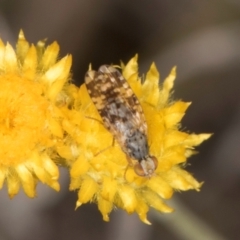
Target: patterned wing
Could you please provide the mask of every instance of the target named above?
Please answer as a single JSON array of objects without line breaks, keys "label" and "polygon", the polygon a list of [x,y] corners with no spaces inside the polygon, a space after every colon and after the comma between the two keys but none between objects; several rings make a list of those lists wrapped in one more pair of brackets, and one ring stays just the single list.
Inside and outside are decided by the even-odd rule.
[{"label": "patterned wing", "polygon": [[147,127],[145,119],[142,108],[137,98],[127,82],[118,70],[110,66],[104,65],[100,67],[98,72],[94,71],[88,71],[85,77],[85,81],[88,92],[91,97],[93,102],[102,118],[106,128],[113,132],[117,132],[120,134],[126,135],[130,131],[137,129],[141,131],[142,133],[147,134]]}]

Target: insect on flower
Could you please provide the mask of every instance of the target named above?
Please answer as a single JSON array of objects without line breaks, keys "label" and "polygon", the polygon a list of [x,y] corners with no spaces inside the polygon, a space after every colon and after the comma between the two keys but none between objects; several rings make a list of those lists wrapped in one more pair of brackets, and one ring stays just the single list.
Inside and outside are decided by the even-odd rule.
[{"label": "insect on flower", "polygon": [[101,117],[104,125],[112,134],[114,138],[119,144],[123,152],[126,154],[129,164],[134,167],[135,173],[140,176],[147,177],[151,177],[157,167],[158,163],[156,157],[149,155],[149,147],[147,141],[147,126],[142,108],[136,96],[127,82],[118,70],[111,66],[104,65],[99,68],[99,71],[89,70],[85,76],[85,82],[87,90]]}]

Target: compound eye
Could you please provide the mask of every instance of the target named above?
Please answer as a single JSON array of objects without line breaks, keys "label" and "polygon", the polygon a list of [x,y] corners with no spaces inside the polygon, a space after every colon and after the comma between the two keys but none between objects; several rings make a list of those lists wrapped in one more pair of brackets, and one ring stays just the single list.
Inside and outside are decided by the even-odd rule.
[{"label": "compound eye", "polygon": [[140,163],[136,163],[138,164],[134,165],[134,170],[136,174],[142,177],[146,176],[146,175],[143,168]]},{"label": "compound eye", "polygon": [[155,168],[153,169],[156,170],[158,166],[158,161],[156,157],[154,156],[150,156],[150,160],[151,159],[153,163]]}]

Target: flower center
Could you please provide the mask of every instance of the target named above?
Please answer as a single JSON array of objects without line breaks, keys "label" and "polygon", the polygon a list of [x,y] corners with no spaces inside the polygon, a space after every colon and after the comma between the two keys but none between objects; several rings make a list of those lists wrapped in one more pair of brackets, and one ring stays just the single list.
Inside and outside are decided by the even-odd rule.
[{"label": "flower center", "polygon": [[17,163],[20,163],[26,159],[30,152],[40,145],[43,136],[46,136],[46,114],[49,104],[46,98],[42,94],[42,89],[40,84],[18,76],[14,74],[9,74],[0,76],[0,153],[0,160],[2,165],[13,165]]}]

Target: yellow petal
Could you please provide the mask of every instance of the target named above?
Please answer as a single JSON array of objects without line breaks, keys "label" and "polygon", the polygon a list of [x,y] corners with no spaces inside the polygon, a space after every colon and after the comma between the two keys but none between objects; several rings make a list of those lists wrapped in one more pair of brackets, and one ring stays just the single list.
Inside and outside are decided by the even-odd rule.
[{"label": "yellow petal", "polygon": [[5,69],[4,62],[5,52],[5,48],[4,44],[0,38],[0,72],[4,70]]},{"label": "yellow petal", "polygon": [[184,142],[186,145],[191,146],[196,146],[200,144],[204,141],[210,138],[212,134],[190,134],[186,140]]},{"label": "yellow petal", "polygon": [[122,208],[126,210],[129,213],[135,212],[134,211],[137,205],[137,200],[135,195],[134,188],[133,190],[130,186],[124,185],[118,187],[118,196],[119,194],[121,201],[122,199]]},{"label": "yellow petal", "polygon": [[6,175],[6,168],[4,167],[0,167],[0,189],[2,189],[5,179]]},{"label": "yellow petal", "polygon": [[58,121],[53,118],[49,118],[48,123],[49,121],[49,128],[52,134],[60,138],[64,137],[63,136],[63,131],[62,127],[59,123],[59,121]]},{"label": "yellow petal", "polygon": [[43,166],[50,175],[52,180],[57,180],[59,177],[59,171],[58,167],[47,154],[43,154],[41,157],[43,161]]},{"label": "yellow petal", "polygon": [[158,167],[160,172],[168,171],[171,167],[175,165],[186,161],[185,150],[186,149],[182,146],[177,145],[177,146],[172,147],[165,150],[163,155],[161,157],[159,162],[159,166]]},{"label": "yellow petal", "polygon": [[85,203],[91,200],[96,191],[97,191],[98,187],[97,183],[90,177],[86,177],[83,181],[81,185],[81,187],[78,193],[78,202],[83,203]]},{"label": "yellow petal", "polygon": [[16,174],[16,172],[11,172],[11,174],[9,174],[7,180],[8,190],[8,194],[10,198],[12,198],[19,192],[20,186],[20,182]]},{"label": "yellow petal", "polygon": [[[80,188],[78,187],[81,186],[82,182],[82,179],[78,177],[79,178],[71,178],[71,180],[69,188],[70,191],[73,191]],[[79,202],[75,205],[77,205],[76,208],[82,205],[83,204]]]},{"label": "yellow petal", "polygon": [[186,109],[190,106],[191,103],[176,102],[171,106],[163,110],[164,116],[165,124],[167,128],[172,128],[170,127],[176,126],[177,123],[179,123],[185,114]]},{"label": "yellow petal", "polygon": [[71,177],[76,178],[79,176],[80,176],[86,173],[88,170],[90,166],[86,158],[82,153],[74,163],[72,168],[70,172],[71,176]]},{"label": "yellow petal", "polygon": [[155,192],[161,197],[165,199],[168,199],[172,197],[173,192],[173,188],[165,181],[159,176],[152,178],[148,181],[147,185],[151,190]]},{"label": "yellow petal", "polygon": [[29,50],[29,44],[26,40],[24,34],[22,30],[21,29],[18,37],[18,41],[16,47],[16,52],[18,57],[21,62],[22,64]]},{"label": "yellow petal", "polygon": [[116,180],[115,180],[112,178],[105,176],[103,178],[102,186],[102,190],[100,194],[101,194],[102,198],[108,201],[112,202],[114,198],[117,191],[117,186],[118,188],[117,184]]},{"label": "yellow petal", "polygon": [[5,53],[4,64],[3,62],[5,69],[5,71],[14,72],[17,70],[17,58],[14,50],[11,45],[7,43],[7,44],[5,48]]},{"label": "yellow petal", "polygon": [[37,55],[36,48],[33,46],[31,46],[29,50],[26,54],[25,58],[23,62],[23,66],[22,70],[26,77],[30,79],[33,79],[36,73],[37,67]]},{"label": "yellow petal", "polygon": [[159,87],[159,74],[154,63],[153,63],[150,68],[150,69],[147,74],[146,78],[142,86],[142,90],[145,94],[144,93],[143,101],[144,101],[149,104],[155,106],[158,104],[159,94],[160,94]]},{"label": "yellow petal", "polygon": [[159,197],[157,194],[151,191],[148,191],[142,194],[144,194],[144,197],[150,206],[160,211],[165,213],[169,213],[173,211],[173,209],[165,204]]},{"label": "yellow petal", "polygon": [[58,154],[64,159],[73,159],[73,158],[75,159],[75,157],[73,157],[73,156],[72,146],[67,145],[60,143],[59,143],[56,148]]},{"label": "yellow petal", "polygon": [[132,74],[134,74],[138,72],[138,65],[137,63],[138,57],[137,53],[128,63],[123,69],[123,73],[122,71],[123,76],[127,79],[130,78]]},{"label": "yellow petal", "polygon": [[35,196],[35,188],[36,184],[30,171],[23,165],[20,165],[15,168],[18,175],[20,179],[25,192],[29,198],[30,196],[31,198]]},{"label": "yellow petal", "polygon": [[162,91],[161,93],[161,97],[159,99],[159,106],[163,106],[163,103],[167,103],[168,100],[170,95],[170,92],[173,87],[176,76],[176,67],[173,67],[171,71],[167,78],[164,81]]},{"label": "yellow petal", "polygon": [[141,81],[142,80],[138,79],[138,74],[137,72],[133,74],[128,78],[128,82],[134,93],[139,99],[141,102],[142,100],[141,98],[142,94],[142,86]]},{"label": "yellow petal", "polygon": [[167,135],[164,139],[164,146],[166,149],[177,145],[181,145],[181,144],[185,143],[185,140],[188,139],[189,135],[186,133],[174,130],[173,131],[169,131]]},{"label": "yellow petal", "polygon": [[59,44],[58,46],[57,42],[53,42],[52,44],[48,46],[44,52],[40,64],[39,62],[40,67],[42,70],[46,70],[50,68],[56,62],[59,51]]},{"label": "yellow petal", "polygon": [[172,170],[165,173],[161,176],[175,189],[176,189],[184,191],[192,189],[199,191],[200,188],[202,184],[197,181],[193,178],[191,174],[190,174],[186,171],[181,169],[178,167],[174,167]]},{"label": "yellow petal", "polygon": [[68,79],[68,77],[72,61],[72,60],[71,56],[66,56],[66,57],[62,59],[56,64],[49,69],[45,74],[45,78],[48,82],[50,85],[47,94],[49,98],[50,99],[54,101],[57,95],[63,87],[63,86],[66,82]]},{"label": "yellow petal", "polygon": [[136,212],[138,213],[139,217],[142,221],[143,222],[146,224],[150,225],[152,224],[148,221],[147,216],[147,212],[149,211],[149,207],[148,206],[142,199],[138,199],[137,203]]},{"label": "yellow petal", "polygon": [[112,202],[110,202],[100,197],[99,196],[98,203],[98,208],[100,212],[101,212],[103,216],[103,220],[108,222],[109,220],[109,216],[108,216],[110,212],[111,212],[113,207]]}]

